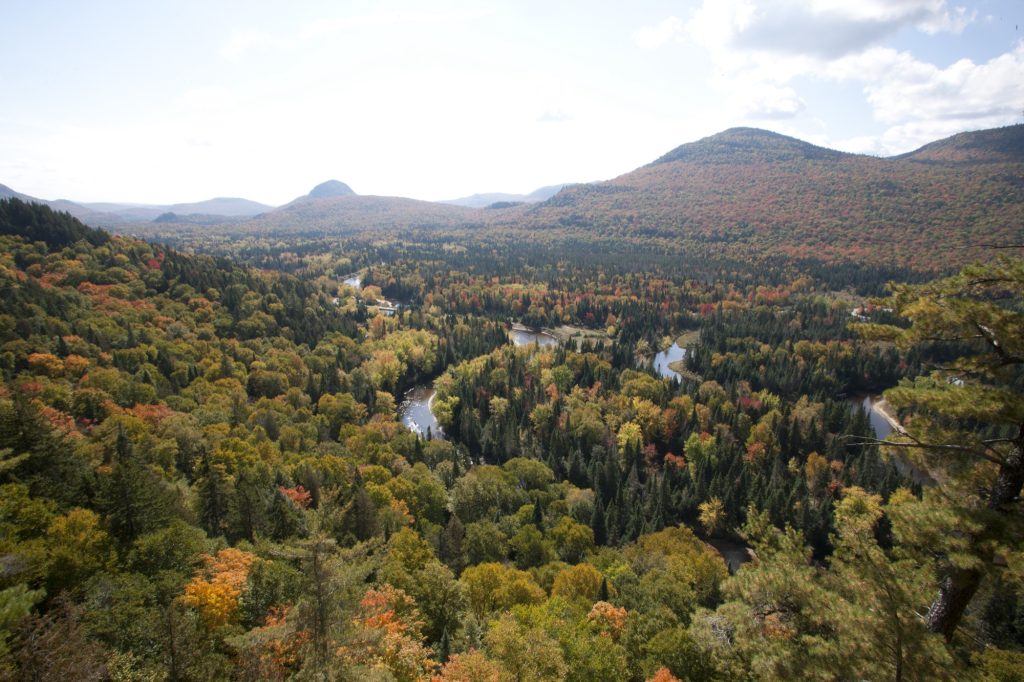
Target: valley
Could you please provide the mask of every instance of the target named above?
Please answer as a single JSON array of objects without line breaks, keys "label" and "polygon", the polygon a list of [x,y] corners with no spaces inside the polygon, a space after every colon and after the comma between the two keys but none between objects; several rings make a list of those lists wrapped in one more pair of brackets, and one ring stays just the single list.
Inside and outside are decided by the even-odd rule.
[{"label": "valley", "polygon": [[[983,679],[1004,660],[1019,661],[1022,593],[1013,576],[1020,549],[1020,394],[1024,221],[1024,125],[959,135],[890,159],[840,153],[766,131],[739,127],[683,146],[608,182],[562,186],[536,201],[500,200],[479,207],[356,194],[345,182],[328,181],[279,208],[234,199],[144,208],[95,203],[82,212],[8,191],[0,201],[0,532],[3,673],[68,660],[97,679],[240,679],[362,679],[455,680],[846,679],[884,679],[902,665],[917,679]],[[946,586],[955,580],[968,601],[957,613]]]}]

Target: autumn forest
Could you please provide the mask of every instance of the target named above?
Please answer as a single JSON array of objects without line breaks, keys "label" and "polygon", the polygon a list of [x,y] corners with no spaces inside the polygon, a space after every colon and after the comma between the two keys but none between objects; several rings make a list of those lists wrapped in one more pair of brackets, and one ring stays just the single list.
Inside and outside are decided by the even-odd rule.
[{"label": "autumn forest", "polygon": [[132,225],[106,225],[14,197],[0,205],[0,680],[431,680],[439,682],[786,680],[1024,680],[1024,259],[1024,126],[953,137],[896,160],[841,154],[762,131],[739,128],[675,150],[648,166],[606,183],[569,186],[544,202],[473,209],[382,197],[311,196],[253,218],[217,220],[171,216]]}]

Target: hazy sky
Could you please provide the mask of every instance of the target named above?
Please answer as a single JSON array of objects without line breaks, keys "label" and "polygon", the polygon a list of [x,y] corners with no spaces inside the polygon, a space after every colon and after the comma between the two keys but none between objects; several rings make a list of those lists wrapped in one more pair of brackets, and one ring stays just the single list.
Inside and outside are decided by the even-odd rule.
[{"label": "hazy sky", "polygon": [[195,2],[1,1],[0,183],[37,197],[167,203],[233,195],[280,205],[330,177],[349,183],[356,192],[437,200],[490,191],[527,192],[546,184],[608,179],[637,167],[686,142],[738,125],[759,126],[839,149],[885,155],[900,153],[956,132],[1021,122],[1024,118],[1024,1],[858,0],[529,1],[413,2]]}]

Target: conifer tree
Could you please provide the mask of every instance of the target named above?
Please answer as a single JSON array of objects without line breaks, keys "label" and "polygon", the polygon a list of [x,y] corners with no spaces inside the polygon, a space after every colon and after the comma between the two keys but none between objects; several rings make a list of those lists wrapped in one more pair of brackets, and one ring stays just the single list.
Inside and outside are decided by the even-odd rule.
[{"label": "conifer tree", "polygon": [[153,471],[145,464],[128,438],[123,428],[118,429],[112,456],[111,472],[102,483],[98,502],[100,507],[106,514],[111,534],[125,546],[130,545],[140,535],[156,529],[169,519],[170,500],[167,490]]},{"label": "conifer tree", "polygon": [[940,483],[938,493],[927,497],[937,505],[953,509],[958,519],[944,535],[958,544],[946,551],[938,567],[939,592],[927,614],[929,628],[950,640],[985,574],[997,569],[993,561],[997,554],[1013,558],[1022,537],[1020,494],[1024,480],[1024,392],[1021,381],[1024,365],[1024,259],[1002,259],[993,264],[966,267],[960,274],[922,285],[895,285],[892,297],[883,303],[909,322],[907,328],[872,324],[860,325],[864,337],[894,340],[905,348],[924,346],[934,358],[930,374],[887,391],[884,397],[910,420],[890,437],[888,447],[901,452]]}]

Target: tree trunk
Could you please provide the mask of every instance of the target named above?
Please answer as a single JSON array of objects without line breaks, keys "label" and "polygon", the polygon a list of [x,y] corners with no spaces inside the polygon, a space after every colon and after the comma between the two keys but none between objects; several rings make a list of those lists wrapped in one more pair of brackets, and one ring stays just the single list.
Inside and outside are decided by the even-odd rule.
[{"label": "tree trunk", "polygon": [[998,509],[1005,504],[1011,502],[1019,496],[1024,485],[1024,462],[1021,447],[1017,447],[1001,465],[997,479],[992,490],[989,502],[989,508]]},{"label": "tree trunk", "polygon": [[951,641],[954,633],[966,608],[980,584],[981,572],[976,569],[960,569],[951,566],[948,572],[940,579],[940,593],[931,606],[926,617],[926,623],[929,630],[943,635],[947,642]]},{"label": "tree trunk", "polygon": [[[951,640],[965,610],[980,585],[981,571],[977,569],[958,569],[951,566],[948,571],[940,580],[940,592],[928,611],[926,619],[927,626],[930,631],[943,634],[947,642]],[[1021,448],[1017,447],[1002,464],[990,495],[988,507],[995,510],[1013,501],[1019,496],[1024,485],[1024,461]]]}]

